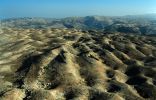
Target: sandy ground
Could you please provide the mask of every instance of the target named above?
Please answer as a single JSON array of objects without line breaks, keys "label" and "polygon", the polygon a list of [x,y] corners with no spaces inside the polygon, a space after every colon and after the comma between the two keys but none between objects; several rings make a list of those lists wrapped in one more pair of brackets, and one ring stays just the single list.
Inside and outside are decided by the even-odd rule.
[{"label": "sandy ground", "polygon": [[24,29],[8,28],[3,30],[0,36],[0,100],[156,100],[156,37],[132,35],[120,34],[122,33],[107,34],[91,31],[93,32],[83,32],[78,30],[72,29],[71,30],[65,29]]}]

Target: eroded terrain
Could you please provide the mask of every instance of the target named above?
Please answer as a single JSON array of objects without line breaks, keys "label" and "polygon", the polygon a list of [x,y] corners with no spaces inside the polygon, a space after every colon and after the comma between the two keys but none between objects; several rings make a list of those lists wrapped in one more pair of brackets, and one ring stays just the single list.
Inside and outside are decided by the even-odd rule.
[{"label": "eroded terrain", "polygon": [[8,28],[3,30],[0,36],[0,100],[71,100],[69,99],[76,100],[156,100],[156,37],[148,36],[143,36],[130,34],[114,33],[113,34],[91,31],[81,31],[73,29],[26,29]]}]

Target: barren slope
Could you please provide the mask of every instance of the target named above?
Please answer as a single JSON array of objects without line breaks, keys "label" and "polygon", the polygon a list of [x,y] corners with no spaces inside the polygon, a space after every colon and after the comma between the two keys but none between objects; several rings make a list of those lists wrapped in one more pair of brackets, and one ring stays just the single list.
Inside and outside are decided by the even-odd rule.
[{"label": "barren slope", "polygon": [[82,32],[77,30],[57,29],[23,29],[9,28],[7,29],[3,29],[3,33],[0,34],[0,100],[71,100],[125,100],[156,100],[156,37],[128,35],[119,33],[109,34],[105,34],[92,31],[88,32]]}]

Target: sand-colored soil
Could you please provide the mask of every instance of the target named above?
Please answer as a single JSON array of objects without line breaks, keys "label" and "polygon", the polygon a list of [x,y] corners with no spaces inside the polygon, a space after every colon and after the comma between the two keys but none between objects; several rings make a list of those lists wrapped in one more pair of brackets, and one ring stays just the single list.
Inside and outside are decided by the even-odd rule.
[{"label": "sand-colored soil", "polygon": [[101,32],[83,32],[73,29],[26,29],[6,28],[8,29],[3,29],[0,35],[0,100],[156,100],[156,37],[132,35],[128,35],[119,33],[109,34],[105,34]]}]

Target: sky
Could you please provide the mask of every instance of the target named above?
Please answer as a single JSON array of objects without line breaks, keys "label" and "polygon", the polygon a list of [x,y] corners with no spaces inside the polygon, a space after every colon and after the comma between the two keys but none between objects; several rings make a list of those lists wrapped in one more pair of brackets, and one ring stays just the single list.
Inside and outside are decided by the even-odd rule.
[{"label": "sky", "polygon": [[74,16],[87,16],[91,15],[110,16],[117,16],[142,14],[155,13],[156,13],[156,0],[0,0],[0,16],[1,18],[16,17],[41,17],[56,18],[60,18]]}]

